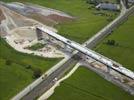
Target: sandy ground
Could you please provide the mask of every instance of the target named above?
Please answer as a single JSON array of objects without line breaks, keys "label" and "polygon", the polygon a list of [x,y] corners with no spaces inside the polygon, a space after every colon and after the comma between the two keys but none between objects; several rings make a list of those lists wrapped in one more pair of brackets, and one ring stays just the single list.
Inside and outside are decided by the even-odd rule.
[{"label": "sandy ground", "polygon": [[8,42],[9,44],[10,45],[16,50],[20,52],[26,53],[29,54],[33,54],[39,56],[50,58],[57,58],[66,56],[60,51],[56,49],[52,46],[51,45],[51,49],[47,50],[46,51],[45,46],[42,50],[38,51],[34,51],[26,49],[25,48],[25,47],[33,44],[33,43],[37,43],[38,42],[37,39],[37,35],[35,30],[30,27],[42,26],[49,29],[50,30],[55,31],[53,32],[57,32],[57,30],[51,27],[44,25],[41,23],[32,19],[27,18],[1,5],[0,8],[1,11],[5,17],[5,19],[2,19],[0,26],[0,33],[4,33],[5,34],[4,37],[6,37],[7,44]]},{"label": "sandy ground", "polygon": [[3,31],[6,33],[11,33],[8,31],[10,31],[16,28],[28,26],[34,26],[38,25],[43,26],[52,30],[53,31],[58,31],[52,27],[51,27],[44,25],[41,23],[35,20],[27,18],[28,17],[24,17],[24,16],[17,13],[1,5],[0,8],[4,15],[6,19],[4,20],[2,20],[1,26],[2,30],[1,31],[5,30]]},{"label": "sandy ground", "polygon": [[[31,54],[43,57],[47,58],[45,57],[50,58],[55,58],[64,57],[64,54],[61,52],[57,50],[53,47],[51,45],[51,49],[46,51],[47,50],[38,51],[34,51],[22,48],[26,46],[26,45],[30,45],[30,42],[28,41],[24,41],[22,44],[22,41],[19,45],[19,43],[17,44],[13,41],[16,40],[16,39],[17,38],[12,35],[8,36],[6,36],[6,40],[8,44],[14,48],[16,50],[20,52],[27,53],[27,54]],[[43,50],[45,48],[44,46]]]},{"label": "sandy ground", "polygon": [[[73,18],[67,14],[66,14],[63,12],[56,10],[40,6],[31,4],[13,3],[8,3],[8,4],[0,2],[0,11],[1,15],[0,18],[1,22],[0,27],[0,33],[4,33],[4,37],[8,38],[5,40],[16,50],[20,52],[31,54],[32,52],[32,54],[44,57],[54,58],[68,56],[68,55],[56,49],[52,46],[50,48],[52,49],[47,50],[45,47],[42,49],[38,51],[35,51],[27,50],[26,47],[32,45],[33,43],[37,43],[37,35],[35,30],[30,27],[42,26],[52,31],[57,32],[57,31],[55,28],[47,26],[46,24],[53,26],[53,25],[66,21],[72,20]],[[33,17],[35,18],[33,19],[31,19],[27,17]],[[36,21],[37,20],[33,20],[37,18],[40,22]],[[42,22],[45,23],[45,25],[41,23],[39,23]],[[3,36],[2,34],[1,36]],[[20,13],[17,13],[18,12]],[[26,16],[23,16],[24,15]]]}]

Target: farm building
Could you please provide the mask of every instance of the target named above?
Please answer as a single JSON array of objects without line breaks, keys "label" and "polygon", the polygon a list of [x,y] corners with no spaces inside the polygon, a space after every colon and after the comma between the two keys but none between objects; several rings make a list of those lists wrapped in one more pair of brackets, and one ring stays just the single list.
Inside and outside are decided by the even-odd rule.
[{"label": "farm building", "polygon": [[101,3],[97,5],[96,8],[98,9],[111,10],[119,10],[120,8],[121,7],[117,4],[109,3]]}]

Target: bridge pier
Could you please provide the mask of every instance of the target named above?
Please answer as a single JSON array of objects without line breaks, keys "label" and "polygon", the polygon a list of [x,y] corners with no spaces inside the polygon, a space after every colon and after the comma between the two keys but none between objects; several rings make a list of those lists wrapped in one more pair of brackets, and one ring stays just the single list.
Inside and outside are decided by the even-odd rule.
[{"label": "bridge pier", "polygon": [[43,35],[41,30],[37,28],[36,29],[37,40],[39,41],[43,39]]},{"label": "bridge pier", "polygon": [[108,65],[107,67],[107,73],[111,74],[110,73],[111,69]]},{"label": "bridge pier", "polygon": [[66,44],[64,44],[64,49],[69,52],[72,52],[73,50],[71,47]]}]

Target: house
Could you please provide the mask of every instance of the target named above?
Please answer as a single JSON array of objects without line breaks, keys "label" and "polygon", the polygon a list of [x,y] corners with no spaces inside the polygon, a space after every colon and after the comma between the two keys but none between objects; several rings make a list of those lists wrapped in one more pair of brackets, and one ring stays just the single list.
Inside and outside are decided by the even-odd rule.
[{"label": "house", "polygon": [[128,3],[130,3],[134,4],[134,0],[128,0]]},{"label": "house", "polygon": [[120,5],[119,4],[107,3],[101,3],[97,5],[96,8],[99,9],[109,10],[113,10],[116,11],[120,9]]}]

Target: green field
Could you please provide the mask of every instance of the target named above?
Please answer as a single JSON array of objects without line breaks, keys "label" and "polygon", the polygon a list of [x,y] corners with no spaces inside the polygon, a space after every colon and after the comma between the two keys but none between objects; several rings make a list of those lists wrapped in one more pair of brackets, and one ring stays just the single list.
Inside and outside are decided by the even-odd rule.
[{"label": "green field", "polygon": [[59,87],[57,87],[54,93],[49,99],[50,100],[133,100],[134,98],[134,96],[129,95],[129,94],[118,87],[109,82],[102,78],[94,72],[82,67],[80,67],[71,77],[64,81],[63,81]]},{"label": "green field", "polygon": [[[10,2],[10,1],[27,2],[38,4],[63,11],[77,18],[72,22],[66,22],[66,23],[55,26],[59,31],[59,33],[66,37],[76,41],[80,43],[82,43],[88,39],[92,36],[107,24],[110,22],[106,20],[111,16],[115,18],[117,12],[113,12],[101,11],[99,13],[104,13],[108,15],[109,16],[102,16],[93,14],[99,12],[95,10],[94,8],[90,9],[88,9],[92,7],[88,3],[87,5],[86,0],[0,0]],[[61,87],[57,88],[55,94],[49,99],[56,100],[83,100],[83,96],[85,100],[89,100],[90,97],[91,99],[92,100],[104,100],[105,98],[108,100],[122,100],[119,98],[128,98],[123,100],[131,100],[132,97],[120,89],[98,76],[94,73],[90,71],[88,71],[82,68],[80,68],[73,76],[64,82],[62,83]],[[9,83],[9,88],[5,90],[7,92],[4,92],[0,91],[0,97],[4,98],[4,96],[8,98],[7,99],[16,93],[34,79],[32,79],[32,73],[34,73],[30,70],[25,69],[22,64],[28,64],[35,68],[40,68],[44,71],[49,68],[59,60],[51,59],[46,59],[45,61],[40,58],[41,57],[27,56],[26,54],[22,54],[18,53],[11,49],[6,49],[9,48],[4,42],[2,42],[2,46],[3,46],[1,51],[3,51],[6,53],[2,53],[2,56],[0,65],[4,66],[3,65],[3,63],[6,67],[5,62],[6,59],[9,59],[13,61],[12,65],[16,71],[12,71],[12,73],[9,73],[10,68],[5,68],[7,71],[7,73],[2,72],[4,73],[0,77],[3,76],[1,81],[7,80],[5,82],[1,82],[4,86],[0,85],[0,90],[3,90]],[[12,85],[10,85],[10,81],[8,78],[9,76],[13,78],[15,83],[11,82]],[[18,82],[23,83],[23,85],[22,86],[17,83]],[[11,75],[17,76],[15,80],[13,76]],[[16,67],[19,68],[17,72]],[[18,76],[18,73],[25,73],[23,74],[19,74]],[[8,53],[7,50],[11,50]],[[24,78],[26,80],[21,80]],[[115,95],[115,97],[112,96]],[[6,66],[9,67],[11,66]],[[22,69],[24,70],[19,70]],[[8,75],[3,75],[6,74]],[[107,89],[108,91],[105,90]],[[6,95],[8,94],[9,96]]]},{"label": "green field", "polygon": [[37,43],[31,46],[32,47],[27,47],[27,49],[32,50],[37,50],[42,48],[46,45],[41,43]]},{"label": "green field", "polygon": [[[39,68],[44,72],[50,68],[60,60],[61,59],[46,59],[39,57],[34,56],[20,53],[14,50],[2,39],[0,37],[0,100],[8,100],[17,93],[34,80],[33,75],[33,69]],[[31,68],[28,68],[29,64]]]},{"label": "green field", "polygon": [[[134,98],[134,96],[132,96],[127,93],[118,87],[109,82],[108,82],[97,75],[93,72],[85,69],[86,68],[79,68],[71,77],[63,82],[62,82],[61,86],[57,88],[55,92],[49,99],[50,100],[133,100]],[[133,53],[134,49],[133,42],[134,34],[134,17],[132,16],[131,16],[128,21],[121,26],[110,36],[99,45],[96,49],[96,51],[101,53],[118,61],[119,61],[126,66],[126,67],[131,69],[134,70],[133,64],[134,65],[133,61],[134,57]],[[108,40],[115,40],[118,44],[118,46],[109,46],[104,43]]]},{"label": "green field", "polygon": [[[99,52],[104,55],[124,65],[124,67],[128,68],[134,71],[134,16],[130,16],[127,21],[128,22],[126,22],[113,32],[112,35],[111,35],[105,39],[102,43],[97,46],[98,47],[94,49],[98,52]],[[117,45],[111,46],[112,45],[107,45],[105,42],[109,40],[115,40],[115,42],[119,45],[115,46]]]},{"label": "green field", "polygon": [[[87,9],[92,7],[88,3],[87,5],[86,0],[1,0],[4,1],[11,1],[28,2],[38,4],[48,7],[60,10],[65,12],[75,17],[75,20],[71,22],[67,22],[63,24],[56,25],[55,27],[58,29],[59,33],[66,37],[78,42],[81,43],[85,42],[88,39],[101,29],[108,23],[110,23],[107,20],[111,15],[113,19],[116,15],[114,14],[118,12],[116,12],[98,11],[93,8],[91,9]],[[94,13],[98,13],[96,12],[101,12],[107,14],[108,16],[103,16],[92,14]]]}]

